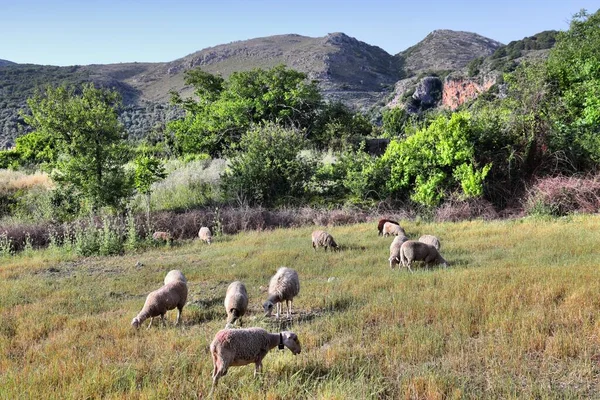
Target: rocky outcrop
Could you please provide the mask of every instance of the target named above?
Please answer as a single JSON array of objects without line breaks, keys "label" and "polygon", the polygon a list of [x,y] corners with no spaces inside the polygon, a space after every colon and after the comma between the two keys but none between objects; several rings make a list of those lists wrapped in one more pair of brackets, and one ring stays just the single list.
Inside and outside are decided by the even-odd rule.
[{"label": "rocky outcrop", "polygon": [[496,77],[487,77],[480,81],[467,78],[455,77],[447,77],[443,85],[442,98],[442,107],[454,110],[466,102],[475,98],[480,94],[490,89],[496,82]]}]

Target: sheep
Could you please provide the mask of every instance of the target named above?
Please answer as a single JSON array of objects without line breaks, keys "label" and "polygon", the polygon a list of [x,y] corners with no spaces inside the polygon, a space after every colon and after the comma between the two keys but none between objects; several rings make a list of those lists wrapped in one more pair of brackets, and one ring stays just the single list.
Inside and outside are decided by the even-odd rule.
[{"label": "sheep", "polygon": [[200,239],[208,244],[211,244],[212,240],[212,234],[209,228],[207,227],[201,227],[199,231],[198,236]]},{"label": "sheep", "polygon": [[270,280],[268,291],[268,297],[263,306],[265,313],[265,317],[271,316],[272,311],[274,304],[277,304],[276,318],[279,318],[283,301],[286,300],[287,313],[287,317],[291,318],[293,298],[300,292],[300,287],[298,275],[295,270],[285,267],[280,267],[274,276]]},{"label": "sheep", "polygon": [[419,239],[418,241],[424,243],[431,245],[436,248],[436,250],[440,251],[441,245],[440,241],[436,236],[430,235],[422,235]]},{"label": "sheep", "polygon": [[413,261],[424,261],[428,267],[432,263],[443,264],[446,269],[449,265],[445,259],[441,256],[434,246],[417,241],[409,240],[402,244],[400,251],[400,259],[403,266],[407,266],[412,273],[411,265]]},{"label": "sheep", "polygon": [[210,346],[214,367],[212,374],[213,382],[211,393],[215,388],[218,382],[219,378],[226,375],[230,366],[243,366],[251,363],[255,363],[255,368],[254,377],[262,371],[262,360],[270,350],[277,346],[282,351],[286,346],[295,356],[301,352],[301,346],[298,338],[296,334],[289,331],[285,331],[278,333],[270,333],[261,328],[249,328],[245,329],[224,329],[217,332]]},{"label": "sheep", "polygon": [[182,310],[186,302],[188,293],[187,283],[177,280],[168,283],[156,290],[149,293],[142,309],[130,324],[137,329],[146,319],[150,318],[150,322],[147,328],[148,330],[152,325],[154,317],[160,316],[164,327],[166,326],[165,315],[167,311],[177,308],[178,312],[177,319],[175,325],[179,324],[181,320]]},{"label": "sheep", "polygon": [[386,222],[388,222],[394,224],[399,225],[399,223],[393,220],[387,219],[380,219],[378,223],[378,235],[381,236],[383,232],[383,227]]},{"label": "sheep", "polygon": [[235,281],[230,284],[227,289],[224,304],[228,318],[227,319],[226,328],[232,325],[237,320],[239,320],[239,325],[242,326],[241,318],[246,312],[248,304],[248,294],[245,285],[239,281]]},{"label": "sheep", "polygon": [[161,241],[168,242],[168,243],[172,242],[172,237],[170,233],[171,232],[166,231],[155,231],[152,236],[153,240],[157,241]]},{"label": "sheep", "polygon": [[388,235],[401,236],[406,236],[406,234],[404,230],[400,225],[388,222],[385,222],[383,226],[383,236],[387,237]]},{"label": "sheep", "polygon": [[164,285],[166,285],[171,282],[178,281],[179,281],[183,282],[187,284],[187,281],[183,273],[179,270],[170,270],[164,279]]},{"label": "sheep", "polygon": [[400,264],[401,259],[400,258],[400,250],[403,243],[409,239],[405,236],[396,236],[390,246],[390,255],[389,259],[390,267],[393,269],[396,265]]},{"label": "sheep", "polygon": [[329,247],[330,248],[337,251],[340,249],[339,248],[333,237],[328,233],[324,231],[320,230],[312,231],[312,246],[315,251],[320,246],[324,247],[326,251]]}]

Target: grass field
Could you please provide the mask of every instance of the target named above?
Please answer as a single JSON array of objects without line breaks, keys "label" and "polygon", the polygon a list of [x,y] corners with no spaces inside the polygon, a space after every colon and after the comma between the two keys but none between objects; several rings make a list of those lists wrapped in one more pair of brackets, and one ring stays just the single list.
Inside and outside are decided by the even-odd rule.
[{"label": "grass field", "polygon": [[[244,318],[245,326],[260,326],[274,332],[285,328],[297,332],[304,350],[298,356],[274,350],[264,358],[262,377],[253,378],[253,365],[231,368],[212,397],[219,399],[330,399],[591,398],[600,396],[600,216],[578,216],[560,220],[528,220],[432,224],[402,223],[413,239],[426,232],[440,236],[443,256],[452,264],[449,269],[416,267],[413,275],[404,270],[390,270],[387,260],[392,238],[377,237],[376,223],[326,228],[345,249],[336,253],[312,250],[309,237],[313,227],[238,234],[219,238],[210,247],[197,241],[148,252],[117,257],[79,259],[46,250],[1,260],[0,273],[0,398],[63,399],[108,398],[143,399],[191,399],[207,397],[211,384],[212,361],[207,348],[216,332],[225,326],[224,293],[229,282],[242,279],[249,291],[251,312]],[[129,324],[142,306],[147,293],[161,286],[164,275],[171,269],[181,269],[187,275],[190,291],[181,327],[172,327],[176,312],[169,312],[170,327],[133,330]],[[297,269],[302,283],[292,322],[263,318],[261,308],[269,278],[281,264]]]}]

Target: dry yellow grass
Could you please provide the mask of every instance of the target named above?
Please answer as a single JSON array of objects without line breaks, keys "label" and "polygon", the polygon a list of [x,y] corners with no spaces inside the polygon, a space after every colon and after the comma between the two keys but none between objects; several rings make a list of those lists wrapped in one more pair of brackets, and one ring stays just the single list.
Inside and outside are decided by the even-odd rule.
[{"label": "dry yellow grass", "polygon": [[[599,268],[600,215],[557,220],[530,220],[433,224],[403,223],[411,238],[427,232],[442,238],[442,254],[453,266],[446,270],[417,268],[415,273],[389,269],[387,258],[391,238],[378,238],[375,223],[326,228],[345,249],[338,253],[311,250],[310,234],[314,227],[248,233],[222,238],[209,247],[195,242],[172,248],[119,257],[76,259],[39,251],[32,257],[16,257],[0,266],[0,398],[160,398],[203,399],[210,390],[212,362],[207,348],[215,333],[225,325],[226,316],[222,303],[227,285],[238,278],[247,285],[251,305],[245,326],[260,326],[270,330],[291,329],[299,335],[304,350],[298,356],[274,350],[264,358],[262,377],[254,379],[252,366],[231,368],[214,395],[216,399],[330,399],[593,398],[600,392],[600,274]],[[142,307],[146,293],[160,286],[165,273],[171,269],[183,270],[190,286],[189,304],[183,310],[184,326],[134,331],[128,324]],[[295,315],[292,323],[262,318],[261,305],[266,296],[260,289],[281,264],[299,271],[302,291],[294,301]]]},{"label": "dry yellow grass", "polygon": [[53,182],[47,174],[42,172],[37,172],[33,174],[27,174],[19,171],[15,171],[4,169],[0,169],[0,193],[14,192],[13,191],[30,189],[37,186],[46,188],[47,189],[53,187]]}]

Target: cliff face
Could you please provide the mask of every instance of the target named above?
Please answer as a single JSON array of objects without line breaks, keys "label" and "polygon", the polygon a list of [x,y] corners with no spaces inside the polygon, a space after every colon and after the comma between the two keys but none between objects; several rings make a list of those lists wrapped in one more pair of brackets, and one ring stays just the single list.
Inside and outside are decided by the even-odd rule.
[{"label": "cliff face", "polygon": [[488,90],[496,83],[496,78],[492,77],[484,78],[481,83],[472,79],[464,78],[454,78],[448,77],[445,81],[443,87],[441,105],[445,108],[454,110],[466,102],[478,96],[479,94]]}]

